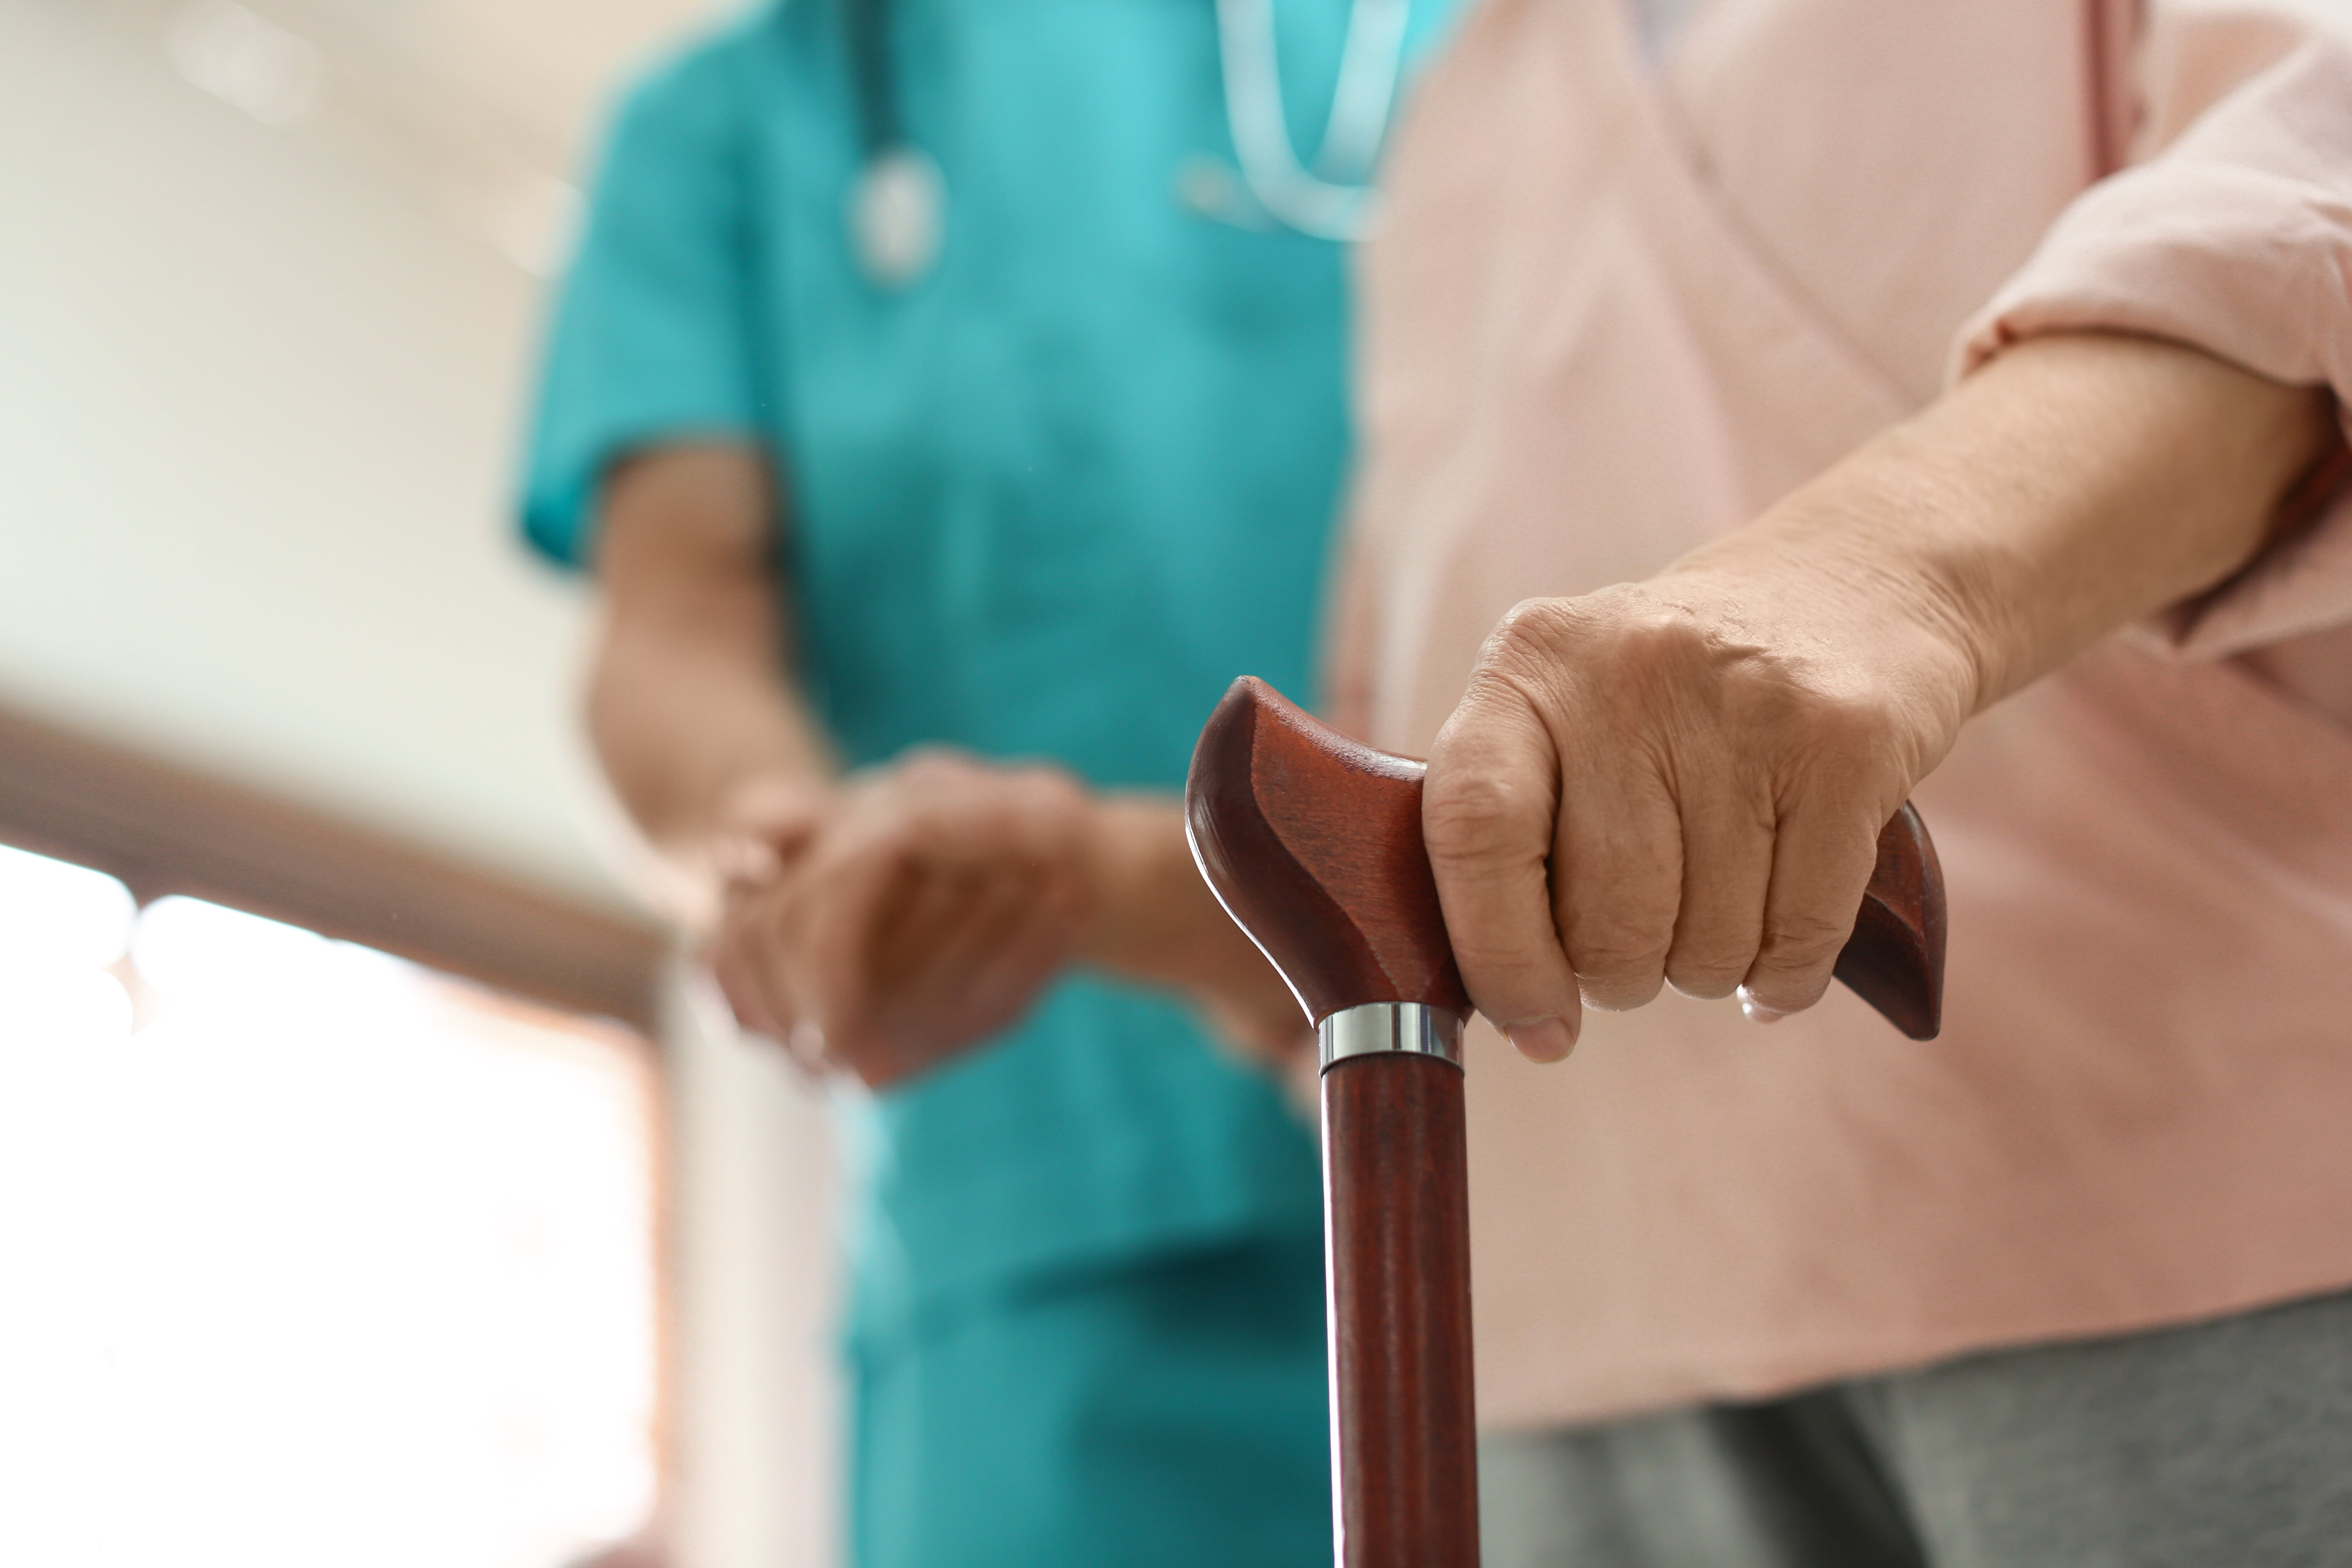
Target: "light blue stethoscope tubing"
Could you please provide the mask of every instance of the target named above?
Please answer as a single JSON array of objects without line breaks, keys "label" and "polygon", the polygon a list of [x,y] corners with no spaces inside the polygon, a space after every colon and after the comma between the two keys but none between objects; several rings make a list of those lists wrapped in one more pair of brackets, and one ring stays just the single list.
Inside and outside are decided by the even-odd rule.
[{"label": "light blue stethoscope tubing", "polygon": [[1332,105],[1312,169],[1301,166],[1289,133],[1280,82],[1272,0],[1217,0],[1220,52],[1229,128],[1245,185],[1268,216],[1304,234],[1341,242],[1365,239],[1378,219],[1377,195],[1369,181],[1392,112],[1401,70],[1410,0],[1353,0]]},{"label": "light blue stethoscope tubing", "polygon": [[[1377,222],[1378,204],[1370,178],[1391,121],[1400,79],[1410,0],[1352,0],[1330,111],[1311,167],[1302,165],[1291,138],[1282,93],[1273,0],[1215,0],[1221,68],[1229,130],[1248,200],[1236,193],[1200,204],[1209,215],[1242,227],[1264,228],[1267,219],[1309,236],[1345,243],[1365,238]],[[907,142],[899,124],[893,77],[887,63],[889,0],[848,0],[849,47],[865,156],[864,185],[887,161],[919,161],[936,181],[936,166]]]}]

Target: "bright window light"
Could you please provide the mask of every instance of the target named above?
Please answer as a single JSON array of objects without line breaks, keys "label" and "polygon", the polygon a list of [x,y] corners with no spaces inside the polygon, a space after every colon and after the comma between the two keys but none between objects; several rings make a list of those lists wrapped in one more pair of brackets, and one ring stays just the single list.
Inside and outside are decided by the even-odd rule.
[{"label": "bright window light", "polygon": [[[643,1045],[619,1031],[513,1005],[383,956],[193,900],[166,900],[142,915],[131,943],[142,1028],[129,1033],[130,996],[111,973],[51,969],[48,988],[0,988],[0,1557],[50,1568],[550,1568],[642,1524],[653,1505],[656,1377],[650,1089]],[[38,871],[66,909],[89,884]],[[14,900],[35,874],[5,863]]]},{"label": "bright window light", "polygon": [[156,900],[138,915],[130,949],[141,980],[166,997],[194,1001],[241,1002],[247,1006],[292,989],[308,993],[324,987],[335,944],[306,930],[192,898],[173,896]]},{"label": "bright window light", "polygon": [[120,979],[102,970],[55,972],[0,970],[0,1062],[35,1052],[86,1051],[121,1047],[131,1039],[134,1016],[131,998]]},{"label": "bright window light", "polygon": [[79,866],[0,845],[0,964],[14,972],[33,969],[61,971],[102,969],[117,961],[125,951],[136,909],[131,891],[115,878]]}]

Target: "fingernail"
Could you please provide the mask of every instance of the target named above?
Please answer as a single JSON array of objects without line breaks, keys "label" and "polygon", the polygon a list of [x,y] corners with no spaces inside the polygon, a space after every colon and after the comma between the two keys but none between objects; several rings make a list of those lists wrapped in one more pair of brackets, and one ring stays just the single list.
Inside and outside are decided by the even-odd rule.
[{"label": "fingernail", "polygon": [[1576,1033],[1563,1018],[1543,1017],[1504,1026],[1504,1033],[1522,1056],[1533,1062],[1548,1064],[1564,1060],[1570,1055],[1576,1044]]},{"label": "fingernail", "polygon": [[1738,993],[1744,1015],[1754,1023],[1767,1025],[1777,1023],[1790,1015],[1762,1004],[1755,998],[1747,987],[1741,986]]}]

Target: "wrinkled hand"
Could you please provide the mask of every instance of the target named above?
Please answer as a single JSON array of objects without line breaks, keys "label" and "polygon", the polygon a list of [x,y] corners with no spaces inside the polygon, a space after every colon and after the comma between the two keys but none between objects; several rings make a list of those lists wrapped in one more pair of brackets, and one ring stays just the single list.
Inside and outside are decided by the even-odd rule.
[{"label": "wrinkled hand", "polygon": [[1737,537],[1651,580],[1571,599],[1528,600],[1507,616],[1483,648],[1465,696],[1433,745],[1424,792],[1424,830],[1449,929],[1471,999],[1534,1060],[1559,1060],[1574,1046],[1582,1005],[1625,1010],[1651,1001],[1664,983],[1698,998],[1739,994],[1759,1022],[1808,1007],[1824,994],[1874,866],[1877,834],[1919,778],[1940,760],[1978,700],[1978,669],[1948,607],[1929,587],[1859,553]]},{"label": "wrinkled hand", "polygon": [[877,1088],[917,1072],[1015,1022],[1075,952],[1091,911],[1086,858],[1089,798],[1075,779],[1051,767],[992,765],[961,753],[931,749],[821,792],[781,789],[744,800],[734,814],[740,837],[709,963],[741,1025],[786,1043],[803,1065],[842,1068]]},{"label": "wrinkled hand", "polygon": [[1486,643],[1466,695],[1436,742],[1427,775],[1423,822],[1450,932],[1472,1000],[1532,1058],[1557,1060],[1573,1045],[1580,1002],[1612,1009],[1642,1005],[1665,982],[1700,997],[1740,988],[1751,1016],[1766,1019],[1810,1005],[1825,991],[1873,868],[1876,833],[1976,711],[2045,674],[2116,627],[2220,584],[2296,520],[2294,489],[2336,439],[2327,400],[2173,342],[2099,333],[2057,334],[2011,346],[1910,421],[1884,432],[1756,521],[1646,583],[1518,606]]}]

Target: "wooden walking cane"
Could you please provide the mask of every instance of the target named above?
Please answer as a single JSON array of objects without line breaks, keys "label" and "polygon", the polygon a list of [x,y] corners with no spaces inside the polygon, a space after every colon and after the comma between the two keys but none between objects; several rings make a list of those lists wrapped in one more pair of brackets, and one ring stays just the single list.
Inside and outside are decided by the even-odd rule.
[{"label": "wooden walking cane", "polygon": [[[1339,1568],[1475,1568],[1478,1556],[1462,1032],[1469,1007],[1448,942],[1421,832],[1422,763],[1362,747],[1317,721],[1259,680],[1244,678],[1230,689],[1201,734],[1187,783],[1187,832],[1203,875],[1225,908],[1281,972],[1316,1026],[1321,1057],[1328,1289]],[[1907,804],[1880,836],[1878,863],[1837,975],[1910,1037],[1929,1039],[1938,1029],[1945,930],[1941,878],[1927,831]]]}]

